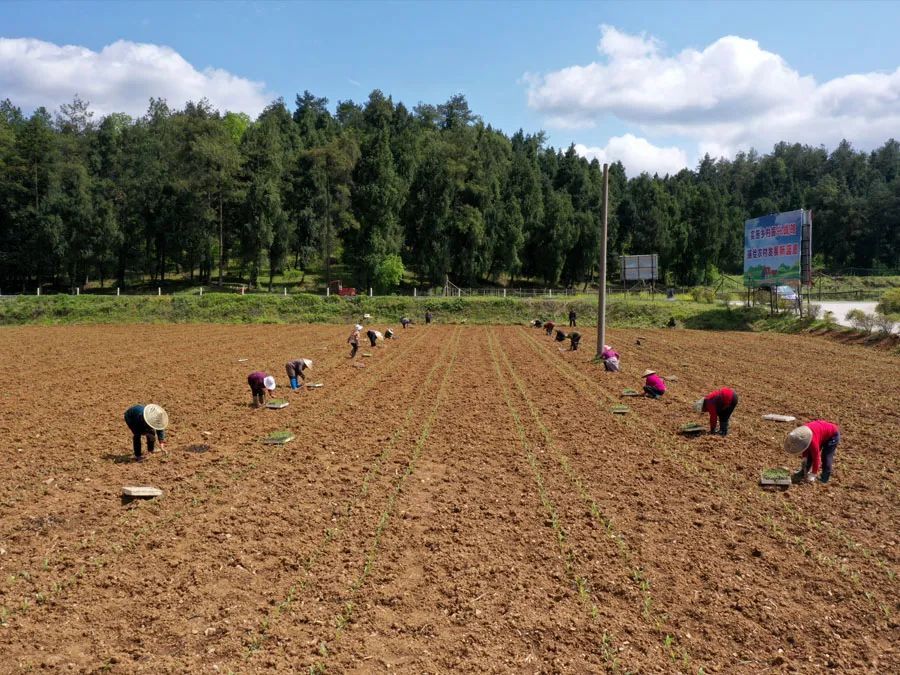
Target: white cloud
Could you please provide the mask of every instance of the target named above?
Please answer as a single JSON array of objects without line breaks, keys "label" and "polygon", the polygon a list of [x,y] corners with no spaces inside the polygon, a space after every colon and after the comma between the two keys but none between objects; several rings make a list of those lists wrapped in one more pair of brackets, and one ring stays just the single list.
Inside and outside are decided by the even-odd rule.
[{"label": "white cloud", "polygon": [[605,147],[590,147],[580,144],[575,144],[575,149],[578,154],[589,159],[597,159],[599,163],[621,161],[625,167],[628,176],[632,177],[644,172],[661,175],[674,174],[688,166],[687,155],[682,149],[675,147],[658,147],[643,138],[638,138],[631,134],[610,138]]},{"label": "white cloud", "polygon": [[30,38],[0,38],[0,93],[27,110],[43,105],[51,110],[71,100],[76,93],[89,102],[95,113],[103,115],[113,112],[124,112],[137,117],[146,111],[150,97],[165,98],[172,107],[180,107],[189,100],[197,101],[205,96],[216,109],[245,112],[255,117],[271,99],[263,83],[249,80],[215,68],[197,69],[174,50],[165,46],[119,40],[97,52],[81,46],[61,45]]},{"label": "white cloud", "polygon": [[718,149],[724,154],[751,147],[766,151],[779,140],[834,146],[843,137],[864,148],[879,145],[900,130],[900,70],[847,75],[822,83],[791,68],[780,55],[762,49],[757,41],[734,36],[724,36],[701,50],[689,49],[667,56],[661,43],[652,37],[631,35],[603,25],[598,48],[602,61],[572,66],[546,74],[525,76],[529,106],[547,115],[547,121],[569,128],[591,126],[608,115],[636,125],[645,135],[682,136],[702,148]]}]

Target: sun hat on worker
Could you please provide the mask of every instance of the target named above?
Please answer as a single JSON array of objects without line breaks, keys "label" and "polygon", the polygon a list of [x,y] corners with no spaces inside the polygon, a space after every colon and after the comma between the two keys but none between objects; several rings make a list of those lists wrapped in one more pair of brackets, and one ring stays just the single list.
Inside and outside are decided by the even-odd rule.
[{"label": "sun hat on worker", "polygon": [[266,376],[263,383],[266,389],[271,391],[276,389],[276,382],[274,377],[270,376]]},{"label": "sun hat on worker", "polygon": [[313,361],[309,359],[301,359],[301,361],[306,369],[311,369],[313,366]]},{"label": "sun hat on worker", "polygon": [[809,427],[804,425],[796,428],[789,432],[785,437],[784,446],[785,451],[792,455],[800,454],[808,448],[811,442],[813,434]]},{"label": "sun hat on worker", "polygon": [[143,416],[145,422],[153,429],[158,431],[163,430],[168,426],[168,414],[161,406],[154,404],[149,404],[144,407]]},{"label": "sun hat on worker", "polygon": [[379,331],[374,331],[376,338],[381,339],[383,338],[383,334]]},{"label": "sun hat on worker", "polygon": [[648,376],[656,374],[656,370],[647,369],[642,375],[641,377],[644,378],[648,377]]},{"label": "sun hat on worker", "polygon": [[693,403],[693,408],[695,412],[699,413],[703,411],[703,410],[705,399],[701,398]]},{"label": "sun hat on worker", "polygon": [[604,346],[603,344],[603,349],[606,350],[611,350],[611,348],[610,346],[605,344]]},{"label": "sun hat on worker", "polygon": [[363,330],[363,326],[359,324],[356,324],[355,326],[355,330],[358,331],[359,331]]}]

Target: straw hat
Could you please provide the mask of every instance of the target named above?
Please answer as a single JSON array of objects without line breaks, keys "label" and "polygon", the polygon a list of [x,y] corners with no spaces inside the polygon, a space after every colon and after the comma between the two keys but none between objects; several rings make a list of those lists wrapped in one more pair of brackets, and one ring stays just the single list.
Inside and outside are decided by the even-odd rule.
[{"label": "straw hat", "polygon": [[149,404],[144,407],[143,416],[145,422],[153,429],[158,431],[167,428],[168,424],[168,414],[161,406],[154,404]]},{"label": "straw hat", "polygon": [[374,333],[377,339],[383,339],[383,334],[379,331],[375,330]]},{"label": "straw hat", "polygon": [[603,349],[606,350],[611,350],[611,347],[608,345],[603,345]]},{"label": "straw hat", "polygon": [[313,366],[313,361],[309,359],[300,359],[306,369],[311,369]]},{"label": "straw hat", "polygon": [[355,326],[355,330],[358,331],[359,331],[363,330],[363,326],[359,324],[356,324]]},{"label": "straw hat", "polygon": [[694,411],[698,413],[704,412],[703,411],[703,409],[705,400],[702,398],[694,402],[693,407]]},{"label": "straw hat", "polygon": [[813,436],[812,431],[809,427],[804,425],[794,429],[786,435],[784,443],[784,448],[787,453],[795,455],[800,454],[806,450],[809,446]]},{"label": "straw hat", "polygon": [[647,369],[642,375],[641,377],[644,378],[648,377],[648,376],[656,374],[656,370]]},{"label": "straw hat", "polygon": [[271,391],[276,389],[276,382],[274,377],[270,376],[266,376],[264,379],[264,385],[266,389]]}]

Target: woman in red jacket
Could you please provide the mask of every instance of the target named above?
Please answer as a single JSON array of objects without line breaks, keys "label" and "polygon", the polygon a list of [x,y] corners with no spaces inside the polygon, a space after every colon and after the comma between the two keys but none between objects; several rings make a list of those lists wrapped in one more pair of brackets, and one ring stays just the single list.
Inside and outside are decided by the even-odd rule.
[{"label": "woman in red jacket", "polygon": [[723,436],[727,436],[730,418],[738,402],[738,395],[730,388],[724,387],[710,393],[706,397],[695,402],[693,407],[697,413],[708,412],[710,421],[710,434],[716,433],[717,421],[720,427],[719,433]]},{"label": "woman in red jacket", "polygon": [[785,438],[784,447],[788,453],[798,455],[805,459],[804,465],[793,477],[798,481],[805,479],[814,483],[821,468],[821,473],[818,477],[819,482],[827,483],[831,476],[835,452],[840,440],[840,430],[838,425],[821,419],[812,421],[789,432]]}]

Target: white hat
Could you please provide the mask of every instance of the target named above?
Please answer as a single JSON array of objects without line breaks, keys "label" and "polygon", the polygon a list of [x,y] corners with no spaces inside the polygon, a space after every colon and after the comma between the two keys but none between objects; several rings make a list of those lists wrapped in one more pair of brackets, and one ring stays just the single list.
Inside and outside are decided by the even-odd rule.
[{"label": "white hat", "polygon": [[309,359],[300,359],[306,369],[311,369],[313,366],[313,361]]},{"label": "white hat", "polygon": [[364,320],[365,319],[371,319],[371,315],[367,313],[363,315]]},{"label": "white hat", "polygon": [[603,344],[603,349],[606,350],[611,350],[611,348],[610,346],[605,344],[604,346]]},{"label": "white hat", "polygon": [[379,331],[375,330],[374,333],[377,339],[381,339],[383,338],[383,334]]},{"label": "white hat", "polygon": [[355,326],[355,330],[358,331],[359,331],[363,330],[363,326],[359,324],[356,324]]},{"label": "white hat", "polygon": [[800,454],[806,450],[809,446],[813,436],[812,431],[809,427],[804,425],[794,429],[786,435],[784,443],[784,448],[787,453],[795,455]]},{"label": "white hat", "polygon": [[274,377],[270,376],[266,376],[264,379],[264,385],[266,389],[271,391],[276,389],[276,382]]},{"label": "white hat", "polygon": [[702,398],[694,402],[693,407],[694,411],[700,414],[703,410],[705,399]]},{"label": "white hat", "polygon": [[647,376],[652,375],[656,374],[656,370],[647,369],[642,375],[641,377],[644,378],[649,377]]},{"label": "white hat", "polygon": [[168,426],[168,414],[161,406],[154,404],[149,404],[144,407],[143,416],[145,422],[153,429],[158,431],[163,430]]}]

